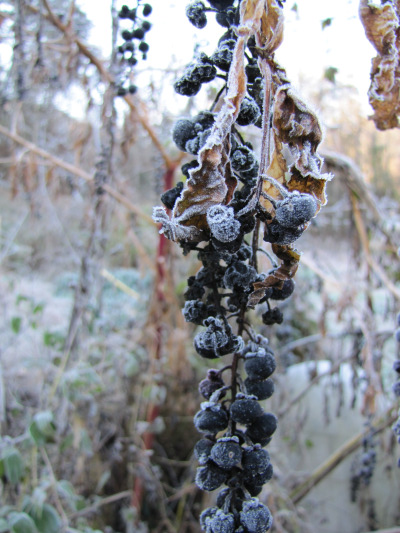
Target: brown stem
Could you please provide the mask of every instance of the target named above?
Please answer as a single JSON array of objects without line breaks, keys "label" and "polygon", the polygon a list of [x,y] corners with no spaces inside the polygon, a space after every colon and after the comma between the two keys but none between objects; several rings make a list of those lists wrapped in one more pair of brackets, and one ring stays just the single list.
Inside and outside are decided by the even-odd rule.
[{"label": "brown stem", "polygon": [[[315,469],[306,481],[302,483],[291,492],[290,497],[295,504],[299,503],[307,494],[350,454],[354,451],[362,444],[362,440],[365,432],[360,432],[344,444],[337,450],[325,461]],[[375,434],[380,433],[394,422],[397,418],[397,413],[393,414],[393,407],[386,412],[386,413],[376,424],[372,426]]]}]

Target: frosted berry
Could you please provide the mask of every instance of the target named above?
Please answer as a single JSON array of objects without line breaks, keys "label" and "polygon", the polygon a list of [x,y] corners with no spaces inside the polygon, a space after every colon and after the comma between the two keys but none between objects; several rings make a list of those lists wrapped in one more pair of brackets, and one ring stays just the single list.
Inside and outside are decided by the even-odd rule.
[{"label": "frosted berry", "polygon": [[226,470],[229,470],[236,466],[241,461],[242,453],[242,449],[239,443],[239,439],[236,437],[223,437],[216,442],[211,451],[211,459],[220,467]]},{"label": "frosted berry", "polygon": [[268,378],[275,371],[276,367],[276,363],[275,359],[273,355],[269,350],[268,352],[263,348],[259,347],[256,352],[250,352],[246,354],[244,367],[247,374],[250,379],[257,380],[262,380]]},{"label": "frosted berry", "polygon": [[270,379],[260,381],[258,380],[253,380],[247,377],[244,382],[245,387],[247,394],[255,396],[257,399],[259,401],[267,399],[271,397],[274,391],[274,382]]},{"label": "frosted berry", "polygon": [[147,21],[143,21],[142,25],[142,29],[144,32],[148,32],[151,28],[151,23]]},{"label": "frosted berry", "polygon": [[225,513],[223,510],[219,509],[214,515],[210,521],[211,531],[214,533],[235,533],[235,522],[234,515],[230,513]]},{"label": "frosted berry", "polygon": [[261,79],[261,73],[256,61],[253,60],[246,65],[245,70],[248,82],[253,83],[257,78]]},{"label": "frosted berry", "polygon": [[209,507],[211,508],[206,508],[200,515],[199,519],[200,525],[203,531],[210,531],[209,527],[210,521],[215,514],[218,510],[218,508],[216,507]]},{"label": "frosted berry", "polygon": [[174,88],[177,93],[182,95],[185,96],[193,96],[197,94],[199,92],[201,87],[201,83],[196,83],[190,80],[185,77],[182,77],[174,84]]},{"label": "frosted berry", "polygon": [[228,8],[227,10],[221,11],[216,14],[216,19],[217,23],[224,27],[228,28],[235,24],[236,14],[236,10],[234,9],[230,9]]},{"label": "frosted berry", "polygon": [[258,402],[256,398],[251,396],[242,394],[238,394],[235,400],[231,405],[230,410],[231,417],[235,422],[246,425],[250,425],[263,414],[263,410],[261,406]]},{"label": "frosted berry", "polygon": [[182,311],[185,321],[190,322],[201,325],[208,315],[208,307],[205,303],[200,300],[189,300],[185,302],[184,307]]},{"label": "frosted berry", "polygon": [[222,70],[228,73],[233,57],[233,49],[236,44],[234,40],[229,40],[223,42],[221,46],[215,51],[211,57],[212,63]]},{"label": "frosted berry", "polygon": [[228,242],[233,241],[240,235],[240,224],[234,217],[234,212],[232,208],[221,205],[216,205],[211,207],[207,211],[207,222],[210,228],[211,234],[218,240],[222,242]]},{"label": "frosted berry", "polygon": [[215,443],[209,439],[204,438],[199,440],[196,444],[194,448],[194,454],[200,465],[205,465],[210,458],[211,449],[212,449]]},{"label": "frosted berry", "polygon": [[185,163],[186,164],[182,165],[181,170],[182,174],[188,179],[190,178],[189,171],[190,170],[199,166],[199,164],[197,160],[192,160],[191,162]]},{"label": "frosted berry", "polygon": [[243,100],[240,107],[240,111],[236,123],[242,126],[245,126],[256,123],[260,116],[261,115],[260,110],[256,102],[253,98],[246,96]]},{"label": "frosted berry", "polygon": [[206,399],[210,399],[211,395],[218,390],[225,386],[225,384],[222,378],[220,373],[216,370],[210,368],[207,372],[207,377],[199,383],[199,391],[202,396]]},{"label": "frosted berry", "polygon": [[201,29],[205,27],[207,23],[207,18],[205,12],[205,5],[200,1],[196,1],[189,4],[186,8],[186,15],[191,23],[197,28]]},{"label": "frosted berry", "polygon": [[398,373],[400,374],[400,360],[396,360],[393,364],[393,370]]},{"label": "frosted berry", "polygon": [[143,16],[147,17],[148,16],[150,15],[152,11],[152,7],[151,5],[146,3],[146,4],[143,5]]},{"label": "frosted berry", "polygon": [[139,47],[138,47],[140,51],[145,53],[148,52],[149,48],[149,47],[148,43],[147,43],[143,41],[139,44]]},{"label": "frosted berry", "polygon": [[286,228],[280,225],[276,218],[270,222],[265,225],[264,241],[269,242],[273,244],[279,244],[284,245],[291,244],[301,236],[305,229],[305,226],[300,226],[293,228]]},{"label": "frosted berry", "polygon": [[185,300],[194,300],[202,298],[205,292],[203,285],[200,281],[196,280],[195,276],[190,276],[187,281],[188,283],[188,288],[184,294]]},{"label": "frosted berry", "polygon": [[242,465],[244,470],[249,473],[257,474],[261,474],[265,472],[270,464],[270,455],[268,451],[263,449],[258,445],[256,445],[251,447],[243,449],[242,461]]},{"label": "frosted berry", "polygon": [[161,200],[165,206],[169,209],[173,209],[173,208],[183,189],[183,182],[178,182],[175,187],[172,188],[164,192],[161,196]]},{"label": "frosted berry", "polygon": [[138,29],[134,30],[133,35],[132,33],[133,38],[140,40],[143,39],[145,31],[141,28],[136,28]]},{"label": "frosted berry", "polygon": [[309,194],[300,193],[296,192],[291,193],[285,198],[278,203],[275,215],[277,221],[282,227],[289,228],[295,228],[311,220],[315,216],[318,205],[314,197]]},{"label": "frosted berry", "polygon": [[277,427],[277,420],[276,416],[271,413],[264,413],[254,421],[252,425],[247,428],[246,434],[251,440],[254,443],[258,443],[264,446],[270,442],[270,439]]},{"label": "frosted berry", "polygon": [[[283,314],[279,308],[275,307],[266,311],[266,312],[262,314],[262,320],[265,325],[281,324],[283,321]],[[272,289],[268,296],[269,297],[270,297],[272,293]]]},{"label": "frosted berry", "polygon": [[268,508],[257,499],[252,497],[252,499],[243,503],[242,511],[240,513],[240,522],[248,533],[265,533],[272,527],[272,516]]},{"label": "frosted berry", "polygon": [[251,149],[243,145],[236,148],[231,154],[231,163],[233,169],[239,172],[243,171],[250,170],[255,166],[256,162],[255,156]]},{"label": "frosted berry", "polygon": [[218,488],[224,483],[227,478],[228,473],[224,470],[219,467],[213,462],[209,461],[205,466],[198,467],[196,475],[195,480],[196,485],[202,490],[208,491],[212,491]]},{"label": "frosted berry", "polygon": [[204,433],[216,434],[226,428],[228,423],[228,413],[222,408],[220,404],[209,402],[202,404],[202,409],[195,414],[194,419],[194,423],[197,430]]},{"label": "frosted berry", "polygon": [[234,4],[234,0],[208,0],[210,5],[216,9],[219,10],[223,10],[233,5]]},{"label": "frosted berry", "polygon": [[194,126],[192,121],[188,119],[180,119],[173,125],[172,136],[173,140],[179,149],[184,151],[187,141],[195,137],[196,133],[194,129]]},{"label": "frosted berry", "polygon": [[234,290],[246,290],[251,287],[251,284],[256,281],[257,273],[255,269],[251,266],[241,261],[238,261],[233,263],[226,269],[223,282],[225,287]]},{"label": "frosted berry", "polygon": [[283,282],[283,286],[280,288],[274,287],[272,288],[272,292],[270,298],[274,300],[284,300],[290,297],[293,292],[295,287],[295,282],[290,278]]},{"label": "frosted berry", "polygon": [[233,335],[229,324],[223,324],[223,322],[217,318],[209,317],[203,324],[208,327],[206,330],[197,334],[194,340],[194,346],[199,355],[206,358],[216,358],[229,353],[239,350],[242,345],[242,341],[241,338]]}]

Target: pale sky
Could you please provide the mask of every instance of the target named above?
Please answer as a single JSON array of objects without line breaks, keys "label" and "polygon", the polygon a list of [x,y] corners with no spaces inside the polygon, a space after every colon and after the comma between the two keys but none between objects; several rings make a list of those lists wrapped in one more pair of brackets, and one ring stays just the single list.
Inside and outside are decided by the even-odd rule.
[{"label": "pale sky", "polygon": [[[358,17],[358,0],[336,0],[331,2],[318,0],[300,0],[296,2],[298,7],[297,12],[293,11],[294,0],[287,0],[284,8],[285,20],[285,35],[283,43],[276,53],[277,59],[286,70],[295,87],[306,82],[315,83],[322,78],[325,69],[332,66],[338,68],[337,83],[354,86],[358,90],[361,106],[367,116],[370,112],[367,95],[371,58],[375,55],[372,47],[365,37],[364,31]],[[185,10],[188,0],[152,0],[153,12],[148,19],[154,26],[148,34],[149,51],[148,60],[139,66],[136,84],[144,86],[148,84],[151,77],[157,76],[156,71],[149,74],[142,70],[148,67],[162,70],[166,68],[181,69],[192,59],[195,44],[199,42],[201,50],[211,54],[215,48],[219,37],[224,31],[216,22],[213,14],[208,15],[209,22],[204,30],[198,30],[190,24],[185,15]],[[94,24],[90,39],[91,44],[101,48],[105,56],[109,55],[110,45],[110,22],[105,0],[99,10],[99,3],[92,0],[78,0],[78,5],[87,12],[89,18]],[[321,21],[332,17],[332,24],[322,31]],[[118,9],[125,2],[121,1],[117,5]]]}]

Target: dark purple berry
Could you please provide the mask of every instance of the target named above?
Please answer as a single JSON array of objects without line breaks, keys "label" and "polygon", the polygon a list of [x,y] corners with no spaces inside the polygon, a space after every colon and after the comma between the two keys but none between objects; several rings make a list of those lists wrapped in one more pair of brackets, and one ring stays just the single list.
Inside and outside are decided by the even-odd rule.
[{"label": "dark purple berry", "polygon": [[224,483],[227,478],[228,473],[212,462],[210,461],[204,466],[198,467],[196,475],[195,480],[196,485],[202,490],[208,491],[212,491],[218,488]]},{"label": "dark purple berry", "polygon": [[241,461],[242,453],[242,449],[239,443],[239,439],[236,437],[224,437],[219,439],[215,445],[214,445],[211,451],[211,459],[220,467],[226,470],[230,470],[237,465]]},{"label": "dark purple berry", "polygon": [[144,53],[148,52],[149,48],[149,44],[143,41],[141,41],[138,47],[140,51]]},{"label": "dark purple berry", "polygon": [[189,4],[186,8],[186,15],[191,23],[197,28],[201,29],[205,27],[207,23],[207,18],[205,12],[205,5],[200,1],[196,1]]},{"label": "dark purple berry", "polygon": [[143,5],[143,16],[147,17],[148,16],[150,15],[152,11],[152,7],[151,5],[146,3],[146,4]]},{"label": "dark purple berry", "polygon": [[250,379],[255,380],[263,380],[268,378],[274,372],[276,368],[276,364],[275,359],[272,353],[268,351],[268,352],[263,348],[259,347],[256,352],[250,352],[246,354],[244,367],[247,374]]},{"label": "dark purple berry", "polygon": [[315,199],[312,195],[295,191],[279,202],[278,203],[275,215],[277,222],[283,227],[292,229],[302,225],[311,220],[315,216],[318,205]]},{"label": "dark purple berry", "polygon": [[251,440],[254,443],[258,443],[262,446],[264,446],[270,442],[270,439],[277,427],[277,420],[276,416],[271,413],[264,413],[254,421],[252,425],[247,428],[246,434]]},{"label": "dark purple berry", "polygon": [[251,379],[247,377],[244,382],[247,394],[251,395],[256,396],[257,400],[259,401],[267,399],[271,397],[274,391],[274,382],[270,379],[260,381]]},{"label": "dark purple berry", "polygon": [[242,511],[240,513],[240,522],[248,533],[265,533],[271,528],[273,519],[269,509],[256,498],[252,498],[252,499],[243,503]]},{"label": "dark purple berry", "polygon": [[209,439],[204,438],[199,440],[196,444],[194,448],[194,454],[200,465],[205,465],[210,458],[211,449],[212,449],[215,443]]},{"label": "dark purple berry", "polygon": [[222,408],[220,404],[214,403],[209,403],[205,404],[202,404],[202,409],[195,414],[194,419],[194,423],[197,430],[204,433],[216,434],[226,428],[228,423],[228,415],[226,411]]},{"label": "dark purple berry", "polygon": [[256,123],[260,116],[261,115],[260,110],[257,104],[253,98],[246,96],[243,100],[240,107],[240,111],[236,123],[242,126],[245,126]]},{"label": "dark purple berry", "polygon": [[210,368],[207,372],[207,377],[199,383],[199,392],[205,399],[209,400],[212,394],[218,390],[225,386],[225,384],[222,378],[220,373],[216,370]]},{"label": "dark purple berry", "polygon": [[258,418],[263,414],[263,410],[261,406],[258,402],[255,397],[250,396],[241,394],[238,394],[235,400],[231,405],[230,410],[231,417],[235,422],[246,425],[250,425]]}]

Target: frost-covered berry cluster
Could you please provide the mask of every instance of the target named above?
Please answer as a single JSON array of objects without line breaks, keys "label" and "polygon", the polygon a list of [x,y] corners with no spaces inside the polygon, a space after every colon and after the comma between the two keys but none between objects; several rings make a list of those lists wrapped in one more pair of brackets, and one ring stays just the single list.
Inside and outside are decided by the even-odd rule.
[{"label": "frost-covered berry cluster", "polygon": [[[161,196],[165,208],[155,207],[153,217],[165,236],[180,243],[184,254],[195,253],[202,265],[196,275],[189,277],[183,310],[185,320],[195,325],[194,349],[201,358],[217,361],[200,382],[199,391],[204,400],[194,418],[195,427],[201,435],[194,452],[199,464],[195,478],[198,488],[207,491],[219,490],[214,506],[204,510],[200,517],[201,528],[208,533],[264,533],[272,527],[271,511],[258,499],[264,485],[273,478],[273,468],[266,448],[277,428],[277,418],[260,403],[269,399],[274,391],[273,374],[276,368],[275,358],[268,339],[255,331],[250,322],[250,311],[258,305],[263,323],[268,326],[283,322],[283,313],[275,303],[291,297],[295,287],[294,279],[300,257],[293,245],[307,227],[325,200],[324,192],[325,182],[330,176],[321,174],[322,161],[316,151],[322,137],[317,117],[292,92],[284,71],[274,60],[274,52],[282,37],[282,2],[271,0],[265,13],[253,8],[255,3],[236,0],[194,0],[186,8],[187,18],[197,28],[202,29],[211,15],[225,30],[212,54],[198,53],[174,85],[176,93],[189,97],[196,95],[204,84],[221,84],[211,108],[190,117],[182,117],[173,125],[172,138],[178,149],[193,157],[181,167],[182,181]],[[261,157],[256,156],[253,146],[246,138],[248,126],[262,129]],[[269,259],[264,272],[260,271],[260,247],[262,226]],[[286,160],[282,153],[283,143],[290,156]]]},{"label": "frost-covered berry cluster", "polygon": [[152,12],[152,6],[148,3],[144,3],[140,0],[136,0],[134,8],[124,4],[118,12],[118,18],[122,21],[124,27],[121,32],[122,44],[119,45],[117,51],[120,56],[121,80],[117,86],[117,96],[124,96],[128,93],[133,94],[137,92],[137,87],[131,80],[133,67],[138,63],[138,54],[143,61],[147,58],[147,54],[149,50],[149,45],[145,40],[147,32],[151,29],[151,24],[147,19]]}]

